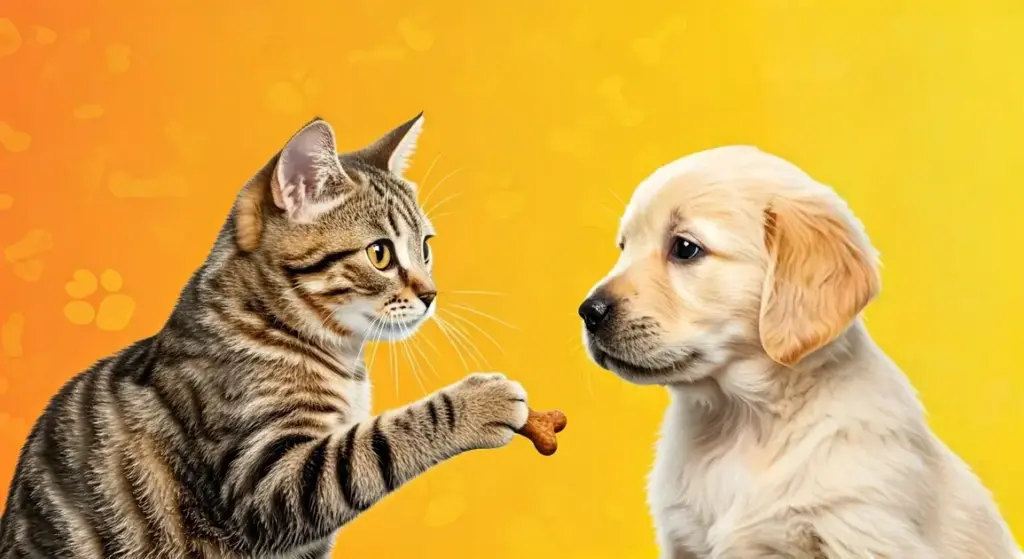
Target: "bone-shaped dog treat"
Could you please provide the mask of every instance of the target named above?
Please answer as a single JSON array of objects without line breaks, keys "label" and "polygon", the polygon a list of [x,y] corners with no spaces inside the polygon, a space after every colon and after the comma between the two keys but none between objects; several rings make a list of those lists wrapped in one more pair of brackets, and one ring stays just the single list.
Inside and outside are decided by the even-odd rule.
[{"label": "bone-shaped dog treat", "polygon": [[565,414],[557,410],[540,412],[530,409],[527,421],[523,428],[518,431],[519,434],[531,440],[539,453],[545,456],[549,456],[555,453],[557,449],[557,439],[556,434],[560,432],[566,427],[567,421]]}]

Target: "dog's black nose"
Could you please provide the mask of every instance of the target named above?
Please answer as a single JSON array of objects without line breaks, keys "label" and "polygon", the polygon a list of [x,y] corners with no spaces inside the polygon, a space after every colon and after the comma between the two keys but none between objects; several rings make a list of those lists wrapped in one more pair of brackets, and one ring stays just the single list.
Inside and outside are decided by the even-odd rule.
[{"label": "dog's black nose", "polygon": [[606,297],[598,295],[594,295],[585,300],[579,307],[578,312],[589,332],[594,333],[606,320],[611,313],[612,307],[612,302]]},{"label": "dog's black nose", "polygon": [[429,307],[436,297],[437,293],[434,291],[428,291],[430,292],[425,292],[418,295],[418,298],[424,303],[425,307]]}]

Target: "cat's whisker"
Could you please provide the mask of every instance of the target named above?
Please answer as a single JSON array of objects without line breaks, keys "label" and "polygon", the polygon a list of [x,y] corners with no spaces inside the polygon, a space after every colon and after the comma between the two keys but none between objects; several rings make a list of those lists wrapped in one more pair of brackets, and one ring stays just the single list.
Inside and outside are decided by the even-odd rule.
[{"label": "cat's whisker", "polygon": [[449,321],[442,318],[441,320],[445,328],[450,334],[453,340],[461,349],[465,351],[465,354],[477,369],[486,368],[487,359],[471,341],[465,335],[456,325]]},{"label": "cat's whisker", "polygon": [[419,339],[423,339],[423,336],[419,336],[418,338],[410,338],[410,345],[414,351],[418,352],[423,358],[427,365],[433,373],[435,378],[439,379],[441,378],[433,364],[431,359],[426,354],[415,342]]},{"label": "cat's whisker", "polygon": [[431,349],[437,354],[440,355],[440,351],[437,348],[428,337],[424,334],[420,334],[417,338],[417,340],[422,340]]},{"label": "cat's whisker", "polygon": [[457,324],[451,321],[446,321],[449,327],[451,327],[467,349],[473,354],[479,356],[478,364],[490,370],[490,361],[484,352],[482,352],[471,336]]},{"label": "cat's whisker", "polygon": [[442,212],[444,213],[433,215],[429,215],[427,216],[432,222],[437,221],[441,218],[446,216],[453,215],[457,212]]},{"label": "cat's whisker", "polygon": [[453,311],[445,310],[445,312],[454,318],[466,324],[482,334],[484,336],[504,354],[505,352],[501,345],[481,327],[470,320]]},{"label": "cat's whisker", "polygon": [[[415,344],[415,334],[410,327],[404,326],[402,328],[407,335],[402,343],[410,360],[414,367],[414,374],[417,378],[417,382],[424,391],[424,395],[427,391],[422,381],[422,375],[420,374],[423,370],[415,353],[418,348]],[[427,364],[432,366],[427,359]]]},{"label": "cat's whisker", "polygon": [[[424,200],[420,205],[421,207],[425,207],[434,193],[437,192],[441,185],[445,183],[447,180],[461,171],[461,168],[457,168],[440,179],[436,184],[431,187],[429,192],[425,195]],[[429,213],[428,211],[423,213]]]},{"label": "cat's whisker", "polygon": [[444,204],[448,202],[461,196],[463,192],[456,192],[444,198],[429,208],[424,210],[424,214],[430,217],[430,215]]},{"label": "cat's whisker", "polygon": [[491,291],[477,290],[456,290],[452,291],[442,291],[441,294],[460,295],[474,295],[497,296],[505,296],[505,293]]},{"label": "cat's whisker", "polygon": [[505,326],[518,331],[520,329],[516,326],[491,315],[464,305],[454,304],[449,304],[449,306],[455,307],[477,315],[494,321]]},{"label": "cat's whisker", "polygon": [[358,352],[358,356],[362,357],[365,350],[366,345],[372,334],[376,326],[379,321],[379,317],[375,316],[372,320],[364,335],[362,340],[361,340]]},{"label": "cat's whisker", "polygon": [[375,362],[375,357],[379,348],[381,344],[380,340],[376,338],[378,337],[383,330],[384,324],[383,317],[377,317],[378,324],[377,333],[372,336],[372,338],[374,341],[373,351],[371,353],[370,362],[367,368],[367,372],[372,372],[372,369]]},{"label": "cat's whisker", "polygon": [[433,159],[429,165],[424,175],[419,182],[421,185],[425,185],[430,176],[432,171],[442,155],[442,153],[438,152]]},{"label": "cat's whisker", "polygon": [[[406,355],[412,373],[414,378],[425,395],[427,393],[426,388],[423,383],[418,370],[419,364],[409,349],[407,343],[408,338],[399,342]],[[410,333],[405,325],[400,325],[400,327],[404,335]]]},{"label": "cat's whisker", "polygon": [[468,355],[472,358],[477,367],[482,367],[487,368],[487,359],[472,340],[457,324],[444,320],[445,323],[452,333],[454,338],[459,341],[467,350]]},{"label": "cat's whisker", "polygon": [[442,319],[435,314],[432,318],[434,322],[438,327],[438,328],[449,343],[452,348],[455,352],[466,372],[469,372],[469,367],[460,350],[452,340],[445,327]]},{"label": "cat's whisker", "polygon": [[[388,351],[390,363],[394,380],[395,396],[399,397],[399,384],[398,363],[397,354],[395,351],[395,343],[389,343]],[[389,331],[392,331],[394,324],[394,319],[390,315],[388,318],[388,327]]]},{"label": "cat's whisker", "polygon": [[[472,361],[475,366],[479,367],[479,362],[475,357],[464,345],[462,341],[455,332],[451,324],[440,316],[435,314],[434,318],[445,333],[448,338],[449,336],[449,341],[459,354],[467,357]],[[462,353],[464,349],[466,353]]]}]

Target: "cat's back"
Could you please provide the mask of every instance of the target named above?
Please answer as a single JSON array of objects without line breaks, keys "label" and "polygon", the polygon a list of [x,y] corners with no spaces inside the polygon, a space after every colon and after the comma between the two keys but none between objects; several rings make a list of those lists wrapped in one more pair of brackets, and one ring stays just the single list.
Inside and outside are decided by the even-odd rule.
[{"label": "cat's back", "polygon": [[100,361],[67,382],[51,400],[34,426],[22,449],[0,524],[0,559],[11,557],[83,557],[138,556],[138,542],[148,542],[154,533],[164,532],[171,523],[154,516],[141,524],[133,519],[142,512],[143,503],[157,503],[165,512],[177,509],[177,490],[164,453],[155,448],[155,440],[142,428],[148,404],[124,386],[151,373],[157,358],[156,338],[148,338]]}]

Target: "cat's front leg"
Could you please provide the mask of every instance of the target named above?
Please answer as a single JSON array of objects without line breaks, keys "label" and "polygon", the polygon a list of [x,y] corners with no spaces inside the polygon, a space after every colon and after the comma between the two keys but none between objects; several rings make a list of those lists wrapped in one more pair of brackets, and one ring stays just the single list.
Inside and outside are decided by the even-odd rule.
[{"label": "cat's front leg", "polygon": [[350,485],[344,498],[358,510],[363,510],[411,479],[444,460],[470,450],[500,448],[512,441],[515,432],[525,425],[528,414],[526,393],[522,386],[500,374],[475,374],[417,402],[400,409],[387,412],[375,418],[364,437],[356,437],[351,462]]},{"label": "cat's front leg", "polygon": [[279,554],[324,538],[406,482],[444,460],[469,450],[501,447],[509,443],[528,418],[526,395],[523,387],[499,374],[477,374],[412,404],[317,438],[285,426],[268,426],[245,441],[242,453],[226,466],[227,474],[223,495],[239,545],[249,553],[260,555]]}]

